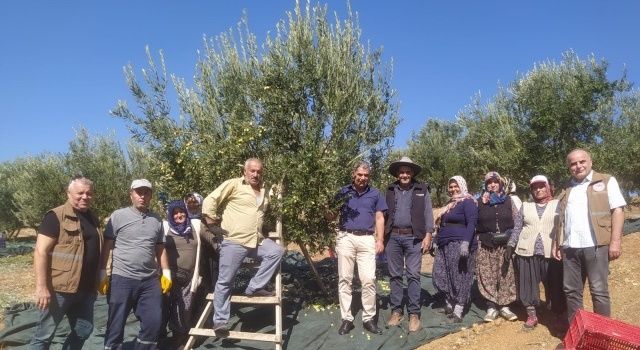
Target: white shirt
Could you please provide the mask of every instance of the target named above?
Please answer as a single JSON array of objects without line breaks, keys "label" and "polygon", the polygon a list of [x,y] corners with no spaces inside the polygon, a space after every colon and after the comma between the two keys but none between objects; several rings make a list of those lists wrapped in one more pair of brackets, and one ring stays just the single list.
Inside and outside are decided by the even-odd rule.
[{"label": "white shirt", "polygon": [[[587,190],[594,174],[592,170],[581,183],[574,183],[568,198],[565,214],[565,238],[564,247],[575,248],[585,248],[595,246],[595,233],[590,224],[590,220],[587,195]],[[612,209],[625,206],[626,202],[621,192],[617,180],[611,176],[607,184],[609,208]]]}]

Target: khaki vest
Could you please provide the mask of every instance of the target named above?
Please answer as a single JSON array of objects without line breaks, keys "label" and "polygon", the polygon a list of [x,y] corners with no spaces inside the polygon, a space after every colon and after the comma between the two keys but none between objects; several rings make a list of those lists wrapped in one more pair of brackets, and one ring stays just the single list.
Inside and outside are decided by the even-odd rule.
[{"label": "khaki vest", "polygon": [[[81,274],[84,250],[83,233],[79,218],[71,205],[68,202],[63,205],[52,209],[58,219],[60,228],[58,239],[51,253],[50,266],[52,285],[55,292],[73,293],[77,292]],[[90,215],[99,235],[100,251],[102,250],[103,238],[102,233],[98,227],[98,218],[90,211]],[[94,258],[99,260],[99,255]]]},{"label": "khaki vest", "polygon": [[547,203],[541,218],[538,216],[536,204],[529,202],[523,203],[522,209],[523,211],[523,227],[521,231],[516,249],[516,254],[523,256],[533,256],[534,252],[536,238],[540,235],[544,248],[544,255],[547,259],[551,257],[551,247],[555,234],[555,223],[556,209],[558,204],[558,200],[552,200]]},{"label": "khaki vest", "polygon": [[[593,171],[592,179],[588,186],[587,195],[589,209],[590,227],[595,232],[596,246],[609,245],[611,238],[611,211],[609,206],[608,193],[608,181],[611,176],[607,174],[601,174]],[[564,221],[567,203],[572,187],[567,186],[558,197],[560,204],[560,211],[558,217],[559,224],[558,226],[557,243],[560,247],[564,243],[565,237]],[[594,191],[594,184],[602,183],[605,187],[599,191]]]}]

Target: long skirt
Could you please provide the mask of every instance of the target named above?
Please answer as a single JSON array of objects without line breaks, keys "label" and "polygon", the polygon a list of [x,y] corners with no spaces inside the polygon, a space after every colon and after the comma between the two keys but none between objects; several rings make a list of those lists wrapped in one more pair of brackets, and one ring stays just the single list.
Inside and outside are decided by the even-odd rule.
[{"label": "long skirt", "polygon": [[540,303],[540,290],[539,286],[541,281],[545,289],[545,299],[555,314],[562,314],[566,308],[566,302],[564,294],[562,290],[562,264],[554,259],[546,258],[541,255],[529,256],[531,257],[516,256],[516,261],[518,273],[518,288],[519,298],[524,306],[538,306]]},{"label": "long skirt", "polygon": [[169,314],[168,323],[169,329],[171,329],[174,335],[178,334],[182,335],[188,333],[192,325],[192,308],[193,294],[190,290],[190,283],[183,285],[177,283],[172,286],[169,295],[169,303],[168,308]]},{"label": "long skirt", "polygon": [[505,246],[491,247],[480,244],[476,258],[476,272],[479,291],[484,298],[497,306],[506,306],[516,300],[516,288],[513,257],[505,264],[504,257]]},{"label": "long skirt", "polygon": [[436,289],[445,295],[448,302],[453,305],[460,305],[464,306],[469,302],[471,289],[475,267],[475,250],[470,251],[468,258],[460,259],[460,245],[461,241],[452,241],[442,247],[437,248],[433,268],[433,282]]}]

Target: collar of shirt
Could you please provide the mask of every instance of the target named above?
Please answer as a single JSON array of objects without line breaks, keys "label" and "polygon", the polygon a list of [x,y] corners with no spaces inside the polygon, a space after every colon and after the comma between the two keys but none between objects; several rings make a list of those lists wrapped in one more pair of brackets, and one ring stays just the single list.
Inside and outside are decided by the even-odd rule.
[{"label": "collar of shirt", "polygon": [[571,180],[573,186],[579,185],[591,182],[593,177],[593,170],[591,170],[589,174],[580,182],[578,182],[574,179]]},{"label": "collar of shirt", "polygon": [[136,208],[134,206],[130,206],[131,211],[143,218],[147,216],[148,216],[149,211],[145,212],[140,211]]},{"label": "collar of shirt", "polygon": [[[243,178],[245,177],[241,177],[241,182],[243,185],[247,185],[252,186]],[[264,189],[264,183],[260,183],[260,188],[261,190]]]},{"label": "collar of shirt", "polygon": [[353,184],[350,184],[347,191],[355,193],[356,195],[361,196],[370,191],[370,185],[367,185],[364,191],[362,192],[358,192],[356,188],[355,188]]},{"label": "collar of shirt", "polygon": [[415,181],[412,181],[410,186],[407,188],[406,189],[401,187],[399,182],[395,184],[395,186],[396,190],[405,191],[413,190],[416,184]]}]

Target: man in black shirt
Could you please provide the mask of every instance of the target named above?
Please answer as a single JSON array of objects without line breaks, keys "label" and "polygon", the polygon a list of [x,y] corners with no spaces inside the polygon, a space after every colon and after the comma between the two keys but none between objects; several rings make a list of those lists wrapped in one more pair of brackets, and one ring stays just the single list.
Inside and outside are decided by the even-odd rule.
[{"label": "man in black shirt", "polygon": [[67,191],[68,199],[66,203],[49,211],[44,217],[38,231],[34,256],[34,266],[36,278],[35,303],[40,312],[35,335],[30,345],[30,349],[48,349],[56,329],[62,318],[66,315],[70,324],[71,332],[63,345],[63,349],[80,349],[93,330],[93,306],[96,296],[98,265],[103,236],[98,228],[99,221],[90,209],[93,192],[93,183],[85,177],[76,177],[70,181]]}]

